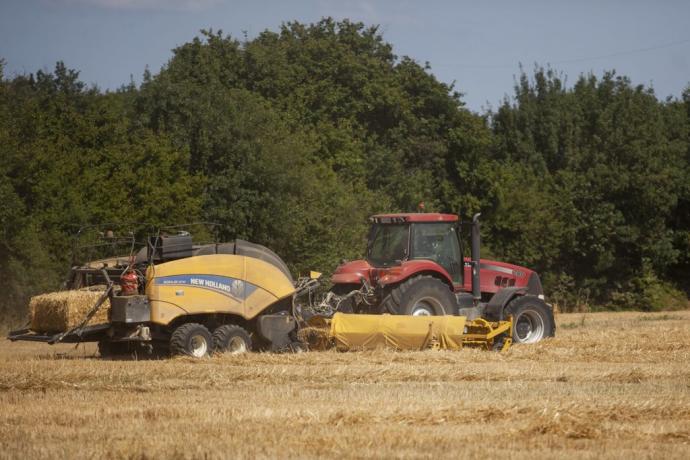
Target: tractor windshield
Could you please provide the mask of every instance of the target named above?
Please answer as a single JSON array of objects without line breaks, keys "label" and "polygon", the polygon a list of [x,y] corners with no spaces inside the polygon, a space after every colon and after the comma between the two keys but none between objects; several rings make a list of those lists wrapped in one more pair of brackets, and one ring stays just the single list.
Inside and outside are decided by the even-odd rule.
[{"label": "tractor windshield", "polygon": [[371,229],[369,238],[368,257],[369,262],[375,266],[388,266],[398,264],[407,257],[408,251],[409,229],[409,224],[374,224]]}]

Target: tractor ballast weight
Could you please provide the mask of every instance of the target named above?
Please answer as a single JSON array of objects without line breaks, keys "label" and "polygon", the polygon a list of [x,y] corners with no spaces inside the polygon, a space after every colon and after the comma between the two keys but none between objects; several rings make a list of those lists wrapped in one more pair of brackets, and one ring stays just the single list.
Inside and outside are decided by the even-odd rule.
[{"label": "tractor ballast weight", "polygon": [[538,274],[526,267],[480,258],[480,214],[474,215],[470,225],[470,257],[463,257],[460,236],[462,226],[457,215],[430,213],[405,213],[401,214],[384,214],[372,216],[366,259],[344,263],[336,269],[332,278],[334,293],[341,295],[364,284],[371,287],[367,295],[361,297],[361,301],[344,303],[343,310],[358,313],[387,313],[420,316],[451,314],[465,316],[470,320],[482,318],[488,321],[502,321],[510,316],[514,318],[513,341],[517,343],[537,341],[555,334],[555,323],[551,306],[546,304]]}]

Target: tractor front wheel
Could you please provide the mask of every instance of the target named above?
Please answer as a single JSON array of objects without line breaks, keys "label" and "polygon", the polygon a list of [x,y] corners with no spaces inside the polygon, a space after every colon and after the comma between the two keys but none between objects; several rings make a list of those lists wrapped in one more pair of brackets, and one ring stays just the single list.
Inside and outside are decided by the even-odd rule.
[{"label": "tractor front wheel", "polygon": [[535,343],[547,337],[553,337],[555,334],[555,322],[552,310],[542,300],[532,296],[520,296],[512,300],[506,308],[506,315],[511,315],[513,319],[513,343]]},{"label": "tractor front wheel", "polygon": [[430,276],[417,276],[408,279],[393,288],[382,303],[382,311],[395,314],[419,316],[453,315],[457,313],[457,301],[454,294],[447,285],[438,279]]}]

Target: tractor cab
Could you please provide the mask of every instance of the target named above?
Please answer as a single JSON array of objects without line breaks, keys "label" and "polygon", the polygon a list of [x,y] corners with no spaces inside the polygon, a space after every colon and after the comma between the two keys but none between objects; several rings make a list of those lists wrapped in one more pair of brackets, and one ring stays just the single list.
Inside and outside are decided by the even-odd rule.
[{"label": "tractor cab", "polygon": [[373,216],[367,244],[367,261],[371,267],[386,268],[399,266],[408,261],[421,260],[429,260],[441,266],[448,274],[454,284],[463,284],[463,260],[458,231],[458,219],[456,215],[428,213],[430,214],[390,214]]}]

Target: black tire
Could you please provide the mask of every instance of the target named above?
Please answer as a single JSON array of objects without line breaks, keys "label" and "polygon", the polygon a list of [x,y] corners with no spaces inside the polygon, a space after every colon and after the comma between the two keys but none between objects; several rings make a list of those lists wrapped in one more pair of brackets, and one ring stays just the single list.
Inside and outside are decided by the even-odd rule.
[{"label": "black tire", "polygon": [[129,342],[115,342],[106,340],[98,341],[98,351],[101,358],[111,358],[118,357],[122,358],[125,357],[130,356],[134,353],[134,349]]},{"label": "black tire", "polygon": [[545,338],[555,336],[555,322],[552,309],[542,300],[534,296],[525,295],[517,297],[510,301],[505,311],[506,316],[511,315],[513,318],[513,343],[535,343]]},{"label": "black tire", "polygon": [[170,351],[171,355],[184,355],[199,358],[207,356],[212,352],[213,346],[213,340],[211,334],[205,326],[195,323],[186,323],[175,329],[170,339]]},{"label": "black tire", "polygon": [[381,305],[383,313],[419,316],[457,315],[457,301],[455,296],[448,286],[438,279],[430,276],[417,276],[410,278],[394,287],[384,299]]},{"label": "black tire", "polygon": [[235,325],[223,325],[215,329],[213,336],[214,352],[219,353],[238,354],[248,352],[252,350],[252,342],[250,334],[246,330],[239,326]]}]

